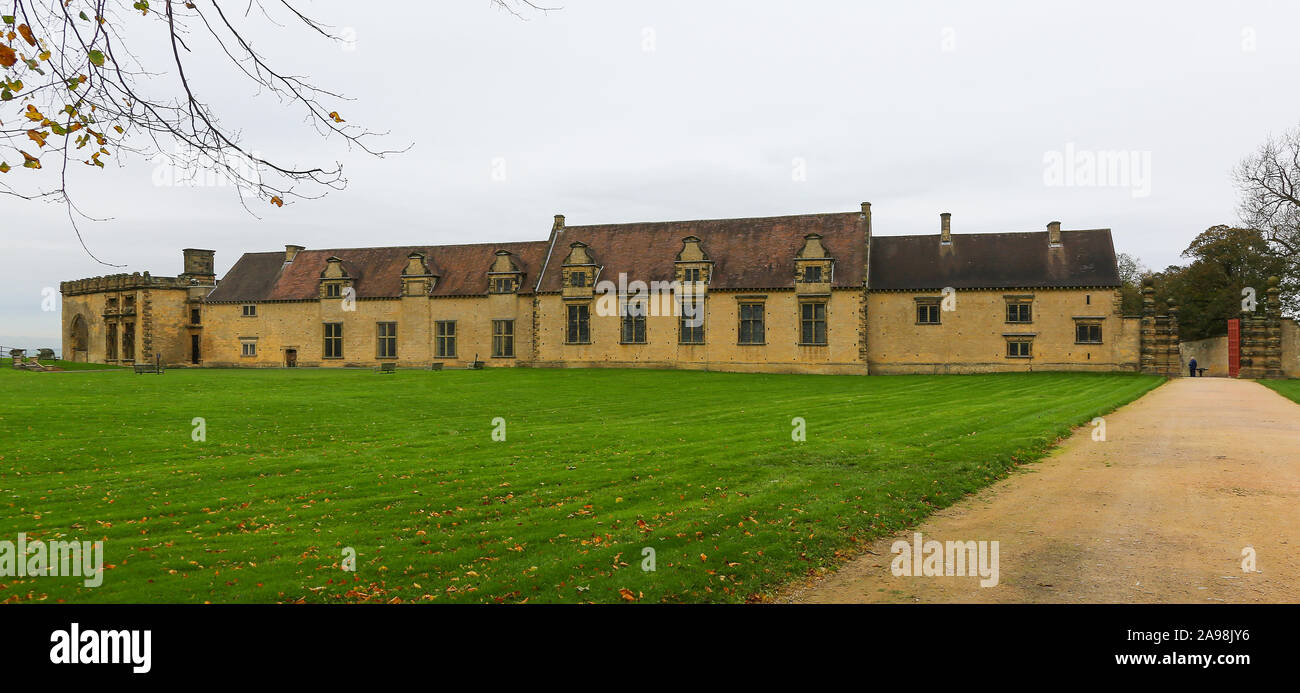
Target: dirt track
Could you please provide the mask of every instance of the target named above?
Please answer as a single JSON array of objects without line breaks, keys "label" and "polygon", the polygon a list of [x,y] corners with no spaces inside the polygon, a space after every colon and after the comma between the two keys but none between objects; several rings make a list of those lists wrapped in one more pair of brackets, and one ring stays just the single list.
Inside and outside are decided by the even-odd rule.
[{"label": "dirt track", "polygon": [[[1216,378],[1179,378],[1106,417],[1106,442],[1093,441],[1090,428],[1080,429],[1048,458],[928,519],[917,530],[929,541],[999,541],[999,585],[981,589],[978,577],[895,577],[891,571],[891,544],[900,537],[912,541],[912,531],[880,541],[827,578],[788,590],[785,602],[1080,602],[1091,603],[1176,602],[1183,603],[1300,602],[1300,406],[1253,382]],[[1255,548],[1257,573],[1242,571],[1244,547]]]}]

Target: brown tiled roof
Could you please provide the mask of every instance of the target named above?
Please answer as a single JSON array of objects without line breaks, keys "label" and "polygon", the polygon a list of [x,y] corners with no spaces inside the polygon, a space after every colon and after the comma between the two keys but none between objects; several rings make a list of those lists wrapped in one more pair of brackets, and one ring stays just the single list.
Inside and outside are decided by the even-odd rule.
[{"label": "brown tiled roof", "polygon": [[808,234],[820,234],[828,254],[836,260],[833,287],[861,286],[864,238],[859,212],[756,218],[569,226],[559,233],[539,289],[542,293],[561,291],[561,267],[574,242],[584,242],[601,268],[600,278],[617,282],[619,273],[626,273],[628,281],[671,281],[674,277],[674,262],[686,236],[698,236],[702,249],[714,263],[710,289],[769,289],[794,287],[794,259]]},{"label": "brown tiled roof", "polygon": [[[570,226],[557,233],[552,251],[548,241],[465,245],[303,250],[286,266],[283,252],[244,253],[206,300],[213,302],[314,299],[318,294],[319,279],[329,257],[338,256],[354,280],[359,298],[400,296],[401,275],[411,251],[425,252],[431,271],[439,277],[433,296],[485,295],[488,289],[487,273],[498,250],[508,250],[525,275],[520,293],[530,293],[540,279],[539,292],[558,292],[561,288],[561,266],[574,242],[586,243],[604,278],[617,282],[619,273],[626,273],[629,281],[670,281],[674,276],[674,262],[686,236],[695,236],[713,264],[712,289],[752,290],[794,288],[794,259],[809,234],[819,234],[829,255],[835,259],[833,287],[860,287],[864,255],[861,214],[853,212],[757,218]],[[873,237],[870,280],[872,290],[937,290],[943,288],[1016,288],[1120,285],[1110,230],[1062,231],[1062,247],[1050,248],[1045,232],[952,235],[952,244],[941,247],[939,235]]]},{"label": "brown tiled roof", "polygon": [[870,285],[873,290],[936,290],[944,288],[1011,288],[1095,286],[1108,287],[1121,285],[1110,230],[1061,231],[1061,247],[1049,248],[1048,232],[973,234],[953,234],[950,246],[940,246],[940,235],[898,236],[874,236],[871,253]]},{"label": "brown tiled roof", "polygon": [[432,296],[485,295],[488,288],[487,272],[495,259],[495,251],[508,250],[525,276],[521,293],[529,293],[546,255],[548,241],[510,243],[311,250],[300,251],[292,263],[285,265],[283,252],[245,253],[207,297],[208,302],[232,302],[312,299],[317,297],[320,277],[328,258],[336,256],[343,260],[343,265],[353,279],[358,298],[398,297],[401,293],[401,275],[412,252],[425,252],[430,271],[438,277]]}]

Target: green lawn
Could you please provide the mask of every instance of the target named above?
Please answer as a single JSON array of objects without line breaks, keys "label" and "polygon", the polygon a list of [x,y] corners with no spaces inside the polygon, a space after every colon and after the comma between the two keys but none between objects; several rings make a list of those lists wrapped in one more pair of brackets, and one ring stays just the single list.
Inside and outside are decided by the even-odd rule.
[{"label": "green lawn", "polygon": [[1259,380],[1258,382],[1278,392],[1284,396],[1300,404],[1300,379],[1290,379],[1288,380]]},{"label": "green lawn", "polygon": [[[125,371],[75,375],[0,371],[0,539],[105,539],[103,586],[86,589],[78,578],[0,578],[0,601],[157,602],[395,601],[486,602],[742,601],[760,599],[791,579],[839,562],[864,540],[908,526],[1039,456],[1071,428],[1140,396],[1163,379],[1125,374],[1021,374],[958,376],[798,376],[635,370],[558,370],[406,371],[385,375],[366,370],[170,370],[162,377]],[[356,550],[356,573],[340,570],[344,546]],[[807,442],[791,441],[793,417],[806,420]],[[192,441],[193,418],[206,419],[206,442]],[[641,570],[645,547],[656,549],[656,571]],[[491,438],[495,416],[506,421],[506,441]]]}]

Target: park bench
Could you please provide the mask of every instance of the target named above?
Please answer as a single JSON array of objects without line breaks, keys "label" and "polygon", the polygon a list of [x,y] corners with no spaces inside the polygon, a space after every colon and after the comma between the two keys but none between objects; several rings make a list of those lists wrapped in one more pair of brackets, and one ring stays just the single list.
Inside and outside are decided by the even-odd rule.
[{"label": "park bench", "polygon": [[396,373],[396,364],[392,362],[386,362],[381,364],[380,365],[379,371],[381,374],[390,373]]},{"label": "park bench", "polygon": [[165,368],[161,363],[138,363],[134,365],[134,372],[137,374],[156,374],[160,375],[164,374]]},{"label": "park bench", "polygon": [[441,362],[434,362],[430,364],[430,370],[435,371],[442,371],[444,364]]}]

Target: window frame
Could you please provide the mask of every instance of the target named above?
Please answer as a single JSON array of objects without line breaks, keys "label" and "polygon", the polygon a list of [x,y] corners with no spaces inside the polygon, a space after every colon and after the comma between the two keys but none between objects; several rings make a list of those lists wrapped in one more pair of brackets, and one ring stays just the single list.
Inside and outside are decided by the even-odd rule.
[{"label": "window frame", "polygon": [[[624,301],[620,317],[620,344],[635,345],[648,344],[647,325],[648,302],[643,299],[634,301]],[[629,327],[631,332],[631,338],[629,338]]]},{"label": "window frame", "polygon": [[[1075,320],[1075,344],[1084,345],[1097,345],[1104,344],[1104,337],[1103,322],[1098,320]],[[1095,329],[1097,337],[1094,341],[1090,339],[1086,340],[1080,339],[1080,331],[1082,328]]]},{"label": "window frame", "polygon": [[[335,322],[326,322],[322,323],[323,329],[323,342],[322,359],[343,359],[343,322]],[[330,346],[333,341],[335,343],[337,353],[333,355],[329,355],[331,351]],[[336,328],[337,334],[331,335],[331,328]]]},{"label": "window frame", "polygon": [[[766,319],[765,301],[751,300],[737,302],[737,345],[748,346],[766,345]],[[758,318],[753,317],[754,309],[758,309]],[[749,309],[750,317],[745,317],[746,309]],[[757,325],[757,339],[755,339],[754,329]],[[746,323],[749,327],[747,339],[746,337]]]},{"label": "window frame", "polygon": [[[456,320],[439,320],[435,322],[435,358],[457,358],[457,345]],[[449,354],[445,347],[449,344],[451,348]],[[450,326],[450,330],[444,330],[445,326]]]},{"label": "window frame", "polygon": [[492,358],[515,358],[514,337],[514,319],[492,319]]},{"label": "window frame", "polygon": [[[1006,337],[1005,357],[1011,359],[1033,359],[1033,337]],[[1025,354],[1013,353],[1019,349],[1012,349],[1013,345],[1024,345]]]},{"label": "window frame", "polygon": [[[680,304],[684,306],[688,300],[700,319],[699,325],[688,325],[687,322],[690,318],[683,309],[678,317],[678,343],[682,345],[703,345],[706,339],[704,306],[705,298],[699,295],[683,296]],[[693,339],[698,331],[698,339]]]},{"label": "window frame", "polygon": [[[941,311],[942,298],[925,297],[915,299],[914,316],[916,325],[942,325]],[[924,308],[926,312],[926,317],[933,317],[933,320],[922,320],[922,311]]]},{"label": "window frame", "polygon": [[[565,313],[566,317],[564,337],[564,343],[573,345],[592,344],[590,327],[591,317],[591,302],[567,302]],[[574,313],[575,309],[582,309],[582,315],[575,320]]]},{"label": "window frame", "polygon": [[241,317],[252,318],[258,317],[256,304],[243,304],[241,307],[242,313]]},{"label": "window frame", "polygon": [[[397,330],[397,321],[376,321],[376,359],[396,359],[398,355]],[[391,354],[385,354],[385,347],[386,342],[391,348]],[[387,326],[391,326],[391,335],[385,335],[384,331]]]},{"label": "window frame", "polygon": [[[1005,321],[1006,324],[1032,324],[1033,320],[1033,304],[1031,300],[1009,299],[1006,304]],[[1017,316],[1013,318],[1013,310],[1017,313],[1025,313],[1026,317]]]},{"label": "window frame", "polygon": [[256,338],[240,338],[241,354],[241,358],[255,358],[257,355],[257,342]]},{"label": "window frame", "polygon": [[[828,346],[829,342],[828,325],[828,302],[824,300],[810,301],[799,301],[799,346]],[[813,332],[813,338],[810,342],[807,338],[807,330],[811,324]],[[817,339],[817,328],[819,324],[821,329],[820,340]],[[806,315],[808,307],[812,309],[812,318]],[[816,316],[820,307],[820,319]]]}]

